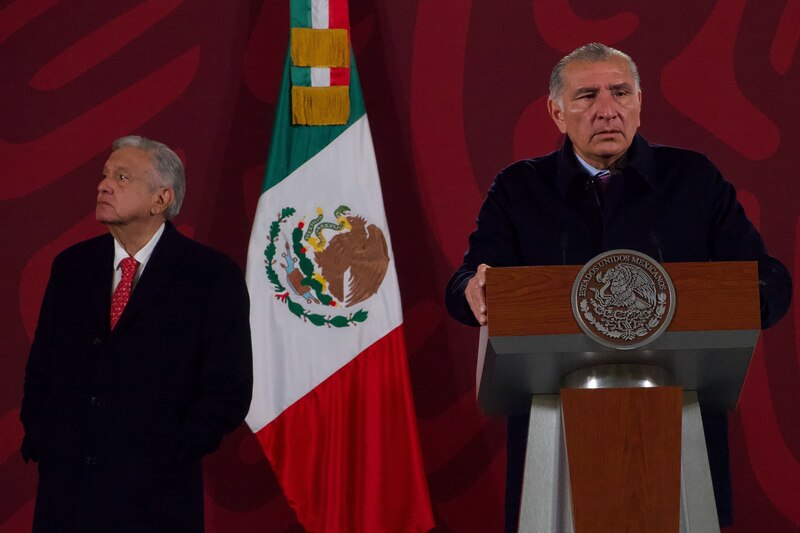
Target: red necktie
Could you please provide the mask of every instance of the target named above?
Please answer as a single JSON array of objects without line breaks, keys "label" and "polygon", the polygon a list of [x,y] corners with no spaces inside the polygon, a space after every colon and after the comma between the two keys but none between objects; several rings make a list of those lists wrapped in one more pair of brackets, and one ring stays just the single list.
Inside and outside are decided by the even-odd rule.
[{"label": "red necktie", "polygon": [[122,276],[120,281],[114,291],[112,298],[110,314],[110,325],[113,330],[129,300],[134,277],[139,264],[133,257],[126,257],[121,262]]}]

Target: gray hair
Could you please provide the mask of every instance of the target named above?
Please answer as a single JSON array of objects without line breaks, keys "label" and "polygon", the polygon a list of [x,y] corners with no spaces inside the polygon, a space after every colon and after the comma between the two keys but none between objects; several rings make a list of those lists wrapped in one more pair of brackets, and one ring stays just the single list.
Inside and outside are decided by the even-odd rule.
[{"label": "gray hair", "polygon": [[128,135],[115,140],[112,144],[113,151],[126,147],[133,147],[147,152],[150,157],[156,172],[157,183],[153,184],[172,189],[174,194],[173,200],[164,212],[165,218],[169,220],[178,215],[185,195],[185,172],[183,163],[174,151],[164,144],[138,135]]},{"label": "gray hair", "polygon": [[563,108],[562,103],[562,94],[565,83],[563,77],[563,71],[569,63],[579,61],[594,63],[606,61],[614,57],[618,57],[624,59],[627,63],[631,72],[634,82],[634,88],[637,93],[640,89],[640,78],[637,67],[635,63],[630,56],[618,50],[600,43],[594,42],[581,46],[561,59],[556,65],[552,71],[550,78],[550,99],[558,104],[559,108]]}]

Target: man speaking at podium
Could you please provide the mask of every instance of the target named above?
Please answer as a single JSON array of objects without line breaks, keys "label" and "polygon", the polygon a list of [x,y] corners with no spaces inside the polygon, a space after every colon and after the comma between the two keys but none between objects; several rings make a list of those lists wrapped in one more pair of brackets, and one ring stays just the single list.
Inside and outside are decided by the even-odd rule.
[{"label": "man speaking at podium", "polygon": [[[449,281],[446,292],[447,308],[452,317],[468,325],[486,325],[485,270],[493,266],[583,264],[601,252],[613,249],[631,249],[646,253],[661,262],[757,260],[758,264],[762,328],[775,324],[787,311],[791,296],[791,279],[783,264],[767,254],[763,241],[737,201],[735,190],[705,156],[692,151],[651,144],[638,133],[642,100],[639,75],[635,63],[627,54],[598,43],[583,45],[559,61],[551,73],[548,111],[556,126],[566,136],[561,149],[545,156],[517,162],[498,173],[482,206],[462,264]],[[727,439],[727,413],[702,413],[720,526],[733,522]],[[507,446],[506,531],[517,531],[528,422],[528,416],[509,417]]]}]

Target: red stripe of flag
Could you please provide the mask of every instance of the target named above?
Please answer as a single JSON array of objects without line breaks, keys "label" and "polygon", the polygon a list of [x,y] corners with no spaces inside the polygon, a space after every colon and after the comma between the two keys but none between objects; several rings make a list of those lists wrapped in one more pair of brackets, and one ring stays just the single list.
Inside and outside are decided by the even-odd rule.
[{"label": "red stripe of flag", "polygon": [[334,28],[350,29],[350,24],[348,10],[348,0],[328,0],[329,6],[329,28],[333,29]]},{"label": "red stripe of flag", "polygon": [[350,86],[350,68],[330,68],[330,86]]},{"label": "red stripe of flag", "polygon": [[361,353],[353,360],[291,406],[259,432],[257,436],[300,523],[307,531],[327,533],[371,533],[392,532],[419,533],[429,531],[434,525],[420,448],[408,371],[402,324]]}]

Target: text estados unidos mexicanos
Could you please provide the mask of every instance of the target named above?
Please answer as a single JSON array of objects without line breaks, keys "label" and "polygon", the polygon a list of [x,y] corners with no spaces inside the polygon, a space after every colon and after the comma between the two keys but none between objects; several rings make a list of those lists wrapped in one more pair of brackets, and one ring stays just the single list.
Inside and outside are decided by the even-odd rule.
[{"label": "text estados unidos mexicanos", "polygon": [[655,265],[648,261],[642,258],[625,254],[616,254],[604,258],[599,261],[584,274],[578,289],[578,296],[585,297],[588,285],[599,271],[603,267],[619,263],[629,263],[645,269],[654,279],[659,291],[664,291],[667,287],[666,281],[661,273]]}]

